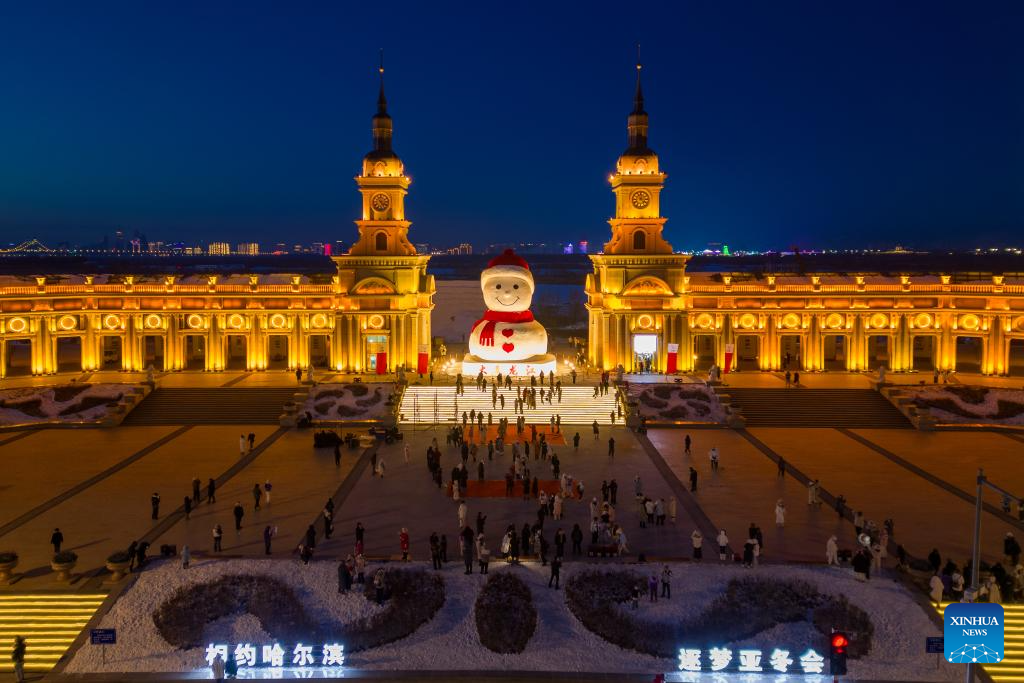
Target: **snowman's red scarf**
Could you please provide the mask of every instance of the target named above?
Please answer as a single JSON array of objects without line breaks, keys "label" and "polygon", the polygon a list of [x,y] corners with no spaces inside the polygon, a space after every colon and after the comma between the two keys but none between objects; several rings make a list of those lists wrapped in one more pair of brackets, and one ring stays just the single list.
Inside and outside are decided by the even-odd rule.
[{"label": "snowman's red scarf", "polygon": [[497,322],[512,323],[519,323],[534,322],[534,315],[529,310],[520,312],[502,312],[489,310],[485,312],[484,317],[475,322],[472,329],[475,330],[480,323],[486,323],[480,333],[479,342],[481,346],[494,346],[494,339]]}]

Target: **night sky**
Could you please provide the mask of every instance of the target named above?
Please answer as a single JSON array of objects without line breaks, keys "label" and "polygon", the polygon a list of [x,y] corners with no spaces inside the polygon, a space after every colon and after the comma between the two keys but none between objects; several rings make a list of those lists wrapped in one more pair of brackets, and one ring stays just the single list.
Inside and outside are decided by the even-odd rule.
[{"label": "night sky", "polygon": [[370,118],[375,110],[378,48],[386,49],[386,89],[395,126],[395,146],[413,180],[408,206],[413,241],[442,245],[473,241],[606,239],[613,202],[606,178],[626,143],[626,117],[633,102],[635,42],[642,42],[644,89],[651,122],[650,141],[669,177],[662,204],[667,236],[677,249],[699,249],[714,241],[741,248],[910,246],[929,248],[1024,244],[1024,2],[581,3],[569,6],[554,3],[130,2],[68,2],[7,2],[0,9],[0,243],[30,238],[91,244],[114,229],[139,230],[152,240],[296,242],[352,240],[360,205],[353,178],[370,146]]}]

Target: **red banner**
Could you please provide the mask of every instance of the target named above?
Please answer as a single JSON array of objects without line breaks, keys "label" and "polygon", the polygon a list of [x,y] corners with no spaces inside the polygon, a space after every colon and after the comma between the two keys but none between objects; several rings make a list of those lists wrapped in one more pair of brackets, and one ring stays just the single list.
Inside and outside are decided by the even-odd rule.
[{"label": "red banner", "polygon": [[724,372],[726,374],[730,373],[734,352],[734,344],[726,344],[725,347]]},{"label": "red banner", "polygon": [[381,375],[385,374],[387,371],[387,352],[377,352],[376,355],[375,366],[376,364],[376,374]]},{"label": "red banner", "polygon": [[418,374],[424,374],[428,372],[429,366],[429,345],[422,344],[418,347],[417,370]]},{"label": "red banner", "polygon": [[666,374],[674,374],[677,372],[678,344],[671,344],[667,344]]}]

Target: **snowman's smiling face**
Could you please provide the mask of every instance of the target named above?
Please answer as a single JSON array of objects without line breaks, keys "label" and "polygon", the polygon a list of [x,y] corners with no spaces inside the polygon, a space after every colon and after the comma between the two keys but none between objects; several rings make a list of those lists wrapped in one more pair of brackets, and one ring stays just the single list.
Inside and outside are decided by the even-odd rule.
[{"label": "snowman's smiling face", "polygon": [[533,284],[528,278],[512,275],[501,275],[487,280],[482,287],[485,304],[489,310],[512,312],[520,312],[528,310],[532,300]]}]

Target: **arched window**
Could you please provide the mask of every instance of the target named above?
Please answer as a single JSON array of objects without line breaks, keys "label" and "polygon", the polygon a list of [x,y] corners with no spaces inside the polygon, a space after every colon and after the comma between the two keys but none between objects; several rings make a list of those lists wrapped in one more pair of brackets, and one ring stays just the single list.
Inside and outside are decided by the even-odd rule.
[{"label": "arched window", "polygon": [[386,165],[381,161],[377,161],[374,166],[374,176],[381,177],[385,175]]},{"label": "arched window", "polygon": [[383,232],[378,232],[375,237],[375,246],[376,250],[381,251],[386,251],[388,248],[387,234]]},{"label": "arched window", "polygon": [[645,250],[646,244],[646,233],[642,230],[637,230],[633,236],[633,249],[640,251]]},{"label": "arched window", "polygon": [[643,174],[646,172],[647,164],[646,160],[642,158],[636,160],[635,165],[635,170],[637,174]]}]

